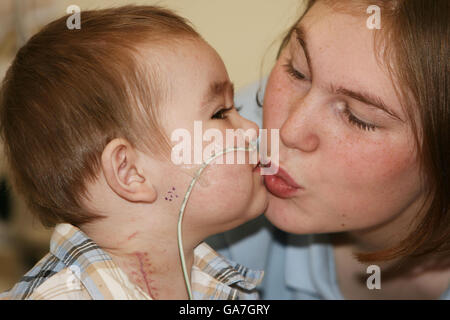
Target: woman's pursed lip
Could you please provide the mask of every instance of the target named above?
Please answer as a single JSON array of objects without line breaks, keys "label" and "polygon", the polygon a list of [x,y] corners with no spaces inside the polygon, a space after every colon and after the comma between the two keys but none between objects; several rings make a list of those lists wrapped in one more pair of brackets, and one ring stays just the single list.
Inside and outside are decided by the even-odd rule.
[{"label": "woman's pursed lip", "polygon": [[298,189],[303,188],[303,187],[296,183],[294,179],[280,166],[278,166],[278,171],[275,175],[284,180],[290,187]]}]

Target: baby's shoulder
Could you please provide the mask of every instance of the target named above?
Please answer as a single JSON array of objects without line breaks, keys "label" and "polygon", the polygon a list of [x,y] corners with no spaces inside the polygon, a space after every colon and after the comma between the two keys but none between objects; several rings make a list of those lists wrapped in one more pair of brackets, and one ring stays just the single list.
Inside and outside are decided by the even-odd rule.
[{"label": "baby's shoulder", "polygon": [[35,300],[92,300],[92,298],[77,276],[77,270],[72,266],[60,271],[49,278],[33,291],[31,295],[26,299]]},{"label": "baby's shoulder", "polygon": [[0,299],[21,300],[28,299],[39,286],[46,282],[46,281],[65,268],[64,264],[57,258],[53,254],[49,253],[38,262],[9,290],[1,294]]}]

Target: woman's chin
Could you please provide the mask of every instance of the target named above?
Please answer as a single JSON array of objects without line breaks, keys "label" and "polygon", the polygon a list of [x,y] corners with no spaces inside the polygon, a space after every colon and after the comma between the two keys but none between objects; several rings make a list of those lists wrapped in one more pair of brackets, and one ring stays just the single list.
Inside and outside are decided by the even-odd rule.
[{"label": "woman's chin", "polygon": [[266,217],[274,226],[283,231],[295,234],[299,234],[320,233],[325,232],[320,224],[317,223],[316,219],[311,219],[311,217],[306,214],[302,213],[300,209],[291,202],[282,199],[270,194],[269,197],[269,204],[265,214]]}]

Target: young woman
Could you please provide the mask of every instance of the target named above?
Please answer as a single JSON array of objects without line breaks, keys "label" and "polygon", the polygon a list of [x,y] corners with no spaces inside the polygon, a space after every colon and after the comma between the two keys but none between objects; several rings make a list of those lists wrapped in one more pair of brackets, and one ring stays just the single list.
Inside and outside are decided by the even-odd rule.
[{"label": "young woman", "polygon": [[[265,177],[265,186],[271,193],[266,217],[279,231],[263,221],[254,222],[211,240],[212,244],[223,247],[222,253],[247,265],[266,269],[262,298],[271,299],[450,299],[450,131],[449,76],[450,2],[443,0],[335,1],[308,1],[306,12],[291,29],[283,41],[278,58],[265,87],[263,107],[263,128],[280,130],[279,174]],[[251,103],[257,87],[252,87],[241,95],[236,105],[245,105],[243,114],[257,121],[256,102]],[[380,29],[372,28],[367,21],[376,11],[366,12],[371,5],[379,7]]]}]

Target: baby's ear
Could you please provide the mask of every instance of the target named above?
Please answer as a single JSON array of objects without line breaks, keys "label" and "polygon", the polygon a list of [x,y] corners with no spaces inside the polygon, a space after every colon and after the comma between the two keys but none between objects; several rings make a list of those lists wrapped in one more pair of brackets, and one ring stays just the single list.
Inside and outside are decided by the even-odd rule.
[{"label": "baby's ear", "polygon": [[137,152],[126,139],[115,139],[108,143],[103,152],[101,158],[103,173],[108,184],[114,192],[124,199],[133,202],[144,202],[151,203],[156,200],[156,191],[153,185],[144,177],[142,168],[139,168],[137,160]]}]

